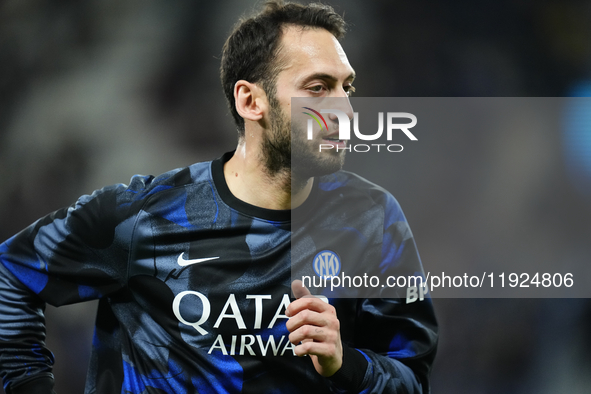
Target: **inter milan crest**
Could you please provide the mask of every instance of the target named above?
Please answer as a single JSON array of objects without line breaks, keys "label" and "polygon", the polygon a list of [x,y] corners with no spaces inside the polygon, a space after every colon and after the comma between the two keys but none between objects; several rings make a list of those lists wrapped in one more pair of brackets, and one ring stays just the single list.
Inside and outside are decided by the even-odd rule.
[{"label": "inter milan crest", "polygon": [[337,276],[340,272],[341,268],[341,262],[339,256],[335,252],[328,250],[324,250],[318,253],[317,253],[313,260],[313,267],[316,274],[317,275],[322,278],[327,277]]}]

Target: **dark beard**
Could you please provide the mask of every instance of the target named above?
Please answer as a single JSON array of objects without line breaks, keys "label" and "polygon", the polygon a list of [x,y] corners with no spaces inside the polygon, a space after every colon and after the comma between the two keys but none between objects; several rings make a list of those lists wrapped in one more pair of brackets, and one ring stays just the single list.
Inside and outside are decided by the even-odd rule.
[{"label": "dark beard", "polygon": [[278,173],[291,172],[291,150],[290,125],[286,123],[275,100],[270,98],[271,138],[264,138],[263,140],[261,153],[268,175],[275,177]]},{"label": "dark beard", "polygon": [[269,97],[271,130],[271,137],[263,140],[261,153],[268,175],[275,177],[280,174],[291,177],[292,191],[296,191],[300,185],[304,185],[309,178],[333,173],[341,169],[344,164],[345,152],[336,157],[328,154],[320,158],[316,153],[312,144],[305,139],[305,131],[297,125],[292,129],[288,116],[284,115],[279,103],[274,97]]}]

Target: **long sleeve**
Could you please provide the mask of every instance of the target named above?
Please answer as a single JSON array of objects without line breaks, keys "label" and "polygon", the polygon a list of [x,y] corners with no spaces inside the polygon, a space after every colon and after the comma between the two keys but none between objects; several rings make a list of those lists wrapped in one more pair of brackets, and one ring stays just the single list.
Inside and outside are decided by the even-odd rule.
[{"label": "long sleeve", "polygon": [[[335,387],[334,392],[396,394],[405,393],[430,394],[429,374],[435,357],[438,339],[438,328],[431,299],[428,294],[419,298],[407,299],[405,289],[400,293],[395,293],[390,289],[385,289],[388,298],[369,298],[356,300],[355,304],[345,299],[332,300],[333,305],[342,311],[341,332],[345,353],[343,367],[332,380]],[[383,280],[389,276],[424,275],[423,269],[414,238],[407,221],[397,201],[390,194],[379,189],[375,189],[375,201],[384,209],[381,259],[378,266],[373,272]]]},{"label": "long sleeve", "polygon": [[[44,307],[44,302],[18,281],[4,266],[0,263],[0,373],[6,390],[12,381],[17,385],[37,384],[33,380],[50,381],[54,380],[51,371],[54,360],[53,355],[45,346],[45,331],[43,311]],[[48,385],[49,391],[44,391],[50,393],[51,387]]]},{"label": "long sleeve", "polygon": [[45,328],[43,311],[46,303],[56,306],[107,297],[125,286],[132,219],[128,217],[131,205],[144,185],[145,178],[137,177],[130,187],[121,184],[99,190],[91,195],[81,197],[74,205],[57,211],[39,220],[0,245],[0,374],[5,388],[10,391],[34,380],[38,383],[52,378],[51,371],[54,356],[45,346]]},{"label": "long sleeve", "polygon": [[396,300],[387,300],[373,299],[363,301],[357,335],[359,339],[355,345],[366,357],[369,363],[368,370],[362,388],[372,388],[366,392],[377,393],[430,393],[429,374],[435,356],[437,343],[437,324],[433,313],[431,299],[427,299],[410,304],[404,304]]},{"label": "long sleeve", "polygon": [[[438,327],[433,308],[432,300],[428,294],[425,298],[410,300],[400,293],[401,297],[384,299],[374,298],[359,301],[354,346],[363,353],[369,363],[366,377],[362,386],[367,393],[430,393],[429,374],[436,352],[438,337]],[[384,225],[384,233],[382,245],[382,257],[380,265],[382,277],[404,275],[425,275],[414,238],[402,209],[394,197],[387,192],[382,203],[385,208]]]},{"label": "long sleeve", "polygon": [[357,300],[355,304],[345,298],[331,301],[343,316],[341,320],[341,335],[343,339],[344,355],[343,366],[331,379],[334,393],[370,393],[391,394],[410,393],[425,394],[430,392],[429,373],[436,353],[437,343],[437,324],[433,311],[431,299],[427,299],[406,305],[405,300],[391,299],[373,299]]}]

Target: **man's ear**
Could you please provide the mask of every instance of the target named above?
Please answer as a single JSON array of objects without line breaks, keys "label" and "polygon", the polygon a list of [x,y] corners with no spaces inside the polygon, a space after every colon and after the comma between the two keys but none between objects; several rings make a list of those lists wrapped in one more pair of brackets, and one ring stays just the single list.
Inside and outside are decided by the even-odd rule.
[{"label": "man's ear", "polygon": [[263,89],[256,84],[243,80],[236,81],[234,88],[234,94],[236,110],[241,117],[246,120],[256,121],[260,121],[267,111],[268,105],[266,95]]}]

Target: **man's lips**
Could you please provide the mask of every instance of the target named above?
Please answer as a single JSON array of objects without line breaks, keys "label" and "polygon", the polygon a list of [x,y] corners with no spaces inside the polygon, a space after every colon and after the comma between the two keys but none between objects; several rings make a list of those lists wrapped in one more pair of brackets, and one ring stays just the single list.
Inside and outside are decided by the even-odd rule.
[{"label": "man's lips", "polygon": [[339,140],[338,135],[337,136],[331,137],[325,137],[322,139],[326,141],[337,142],[341,142],[344,140]]},{"label": "man's lips", "polygon": [[337,132],[322,137],[322,143],[326,145],[330,144],[331,145],[335,146],[337,148],[344,148],[347,142],[348,141],[339,139],[339,133]]},{"label": "man's lips", "polygon": [[339,135],[338,131],[325,136],[323,136],[322,139],[325,140],[335,142],[344,141],[339,139]]}]

